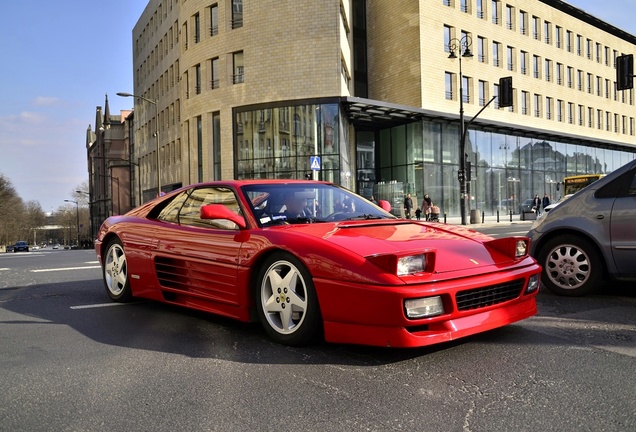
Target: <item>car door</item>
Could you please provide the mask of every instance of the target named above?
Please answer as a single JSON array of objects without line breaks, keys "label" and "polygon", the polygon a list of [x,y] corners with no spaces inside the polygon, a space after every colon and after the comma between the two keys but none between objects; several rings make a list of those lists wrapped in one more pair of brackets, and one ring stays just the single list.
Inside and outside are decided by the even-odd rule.
[{"label": "car door", "polygon": [[155,258],[155,267],[160,286],[177,292],[226,304],[238,305],[238,262],[241,245],[238,226],[227,220],[201,220],[200,215],[201,206],[209,204],[222,204],[238,214],[242,213],[234,193],[231,189],[223,187],[202,187],[183,192],[186,194],[176,216],[167,217],[157,230],[158,246]]},{"label": "car door", "polygon": [[620,276],[629,277],[636,277],[636,212],[636,165],[626,175],[621,177],[624,182],[621,193],[616,199],[612,209],[610,227],[612,253],[616,267]]}]

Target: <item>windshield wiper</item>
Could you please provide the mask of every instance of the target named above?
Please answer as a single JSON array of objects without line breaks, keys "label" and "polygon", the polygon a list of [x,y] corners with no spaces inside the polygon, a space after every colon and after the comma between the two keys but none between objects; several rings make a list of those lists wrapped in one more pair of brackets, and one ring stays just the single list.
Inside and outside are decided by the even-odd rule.
[{"label": "windshield wiper", "polygon": [[353,216],[347,218],[343,220],[364,220],[379,219],[383,219],[384,217],[379,215],[363,214],[359,215]]}]

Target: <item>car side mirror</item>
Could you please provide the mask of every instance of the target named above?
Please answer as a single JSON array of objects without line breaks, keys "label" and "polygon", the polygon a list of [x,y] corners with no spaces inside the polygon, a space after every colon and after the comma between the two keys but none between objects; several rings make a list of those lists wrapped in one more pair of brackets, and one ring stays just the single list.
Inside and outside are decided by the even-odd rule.
[{"label": "car side mirror", "polygon": [[241,229],[246,228],[246,224],[245,219],[241,216],[233,212],[225,206],[220,204],[209,204],[201,207],[200,212],[200,218],[205,220],[214,219],[223,219],[228,220],[235,223]]}]

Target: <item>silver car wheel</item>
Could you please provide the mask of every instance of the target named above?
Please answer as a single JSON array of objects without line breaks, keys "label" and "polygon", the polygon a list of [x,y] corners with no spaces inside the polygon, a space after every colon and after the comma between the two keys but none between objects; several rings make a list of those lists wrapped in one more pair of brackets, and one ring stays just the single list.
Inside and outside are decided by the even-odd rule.
[{"label": "silver car wheel", "polygon": [[581,287],[588,279],[590,275],[591,265],[590,259],[583,250],[574,245],[569,244],[565,244],[557,247],[550,251],[545,263],[546,267],[546,274],[551,281],[556,285],[564,289],[570,289],[574,290]]},{"label": "silver car wheel", "polygon": [[301,328],[306,316],[308,304],[306,283],[301,273],[297,267],[288,261],[280,260],[273,263],[265,272],[265,276],[262,280],[260,291],[260,299],[265,318],[269,327],[278,333],[286,335],[292,334]]},{"label": "silver car wheel", "polygon": [[110,296],[115,298],[120,297],[126,288],[127,280],[127,266],[126,257],[122,246],[117,243],[112,243],[108,249],[104,262],[104,280]]}]

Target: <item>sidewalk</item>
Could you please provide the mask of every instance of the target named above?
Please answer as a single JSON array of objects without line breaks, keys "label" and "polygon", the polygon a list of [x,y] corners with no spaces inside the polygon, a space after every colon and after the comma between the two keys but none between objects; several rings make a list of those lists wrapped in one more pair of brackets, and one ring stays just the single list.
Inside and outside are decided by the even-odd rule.
[{"label": "sidewalk", "polygon": [[[482,214],[480,213],[476,223],[470,223],[470,214],[467,214],[466,219],[466,227],[471,228],[471,227],[475,228],[479,227],[494,226],[517,225],[525,227],[529,230],[534,221],[535,220],[522,220],[519,214],[512,214],[512,221],[509,214],[503,215],[500,214],[498,221],[496,215],[489,215],[487,214],[483,215],[483,223],[482,220]],[[461,216],[446,217],[446,221],[442,213],[439,218],[440,223],[444,223],[456,225],[461,225]]]}]

